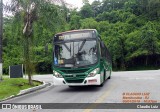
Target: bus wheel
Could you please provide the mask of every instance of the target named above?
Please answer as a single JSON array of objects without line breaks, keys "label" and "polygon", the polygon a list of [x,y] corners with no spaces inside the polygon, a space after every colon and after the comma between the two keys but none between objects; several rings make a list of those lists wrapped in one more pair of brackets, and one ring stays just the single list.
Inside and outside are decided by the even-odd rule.
[{"label": "bus wheel", "polygon": [[106,79],[111,79],[111,69],[110,72],[110,76]]},{"label": "bus wheel", "polygon": [[104,72],[103,81],[99,86],[99,87],[103,87],[105,80],[105,75],[106,73],[104,69]]}]

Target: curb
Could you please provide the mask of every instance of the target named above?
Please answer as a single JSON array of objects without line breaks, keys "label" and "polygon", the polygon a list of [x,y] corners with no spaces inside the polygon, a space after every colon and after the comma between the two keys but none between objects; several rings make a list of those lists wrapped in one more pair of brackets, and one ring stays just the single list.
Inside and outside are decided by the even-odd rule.
[{"label": "curb", "polygon": [[16,95],[11,95],[11,96],[4,99],[0,100],[0,102],[8,100],[13,98],[27,94],[33,92],[44,88],[51,85],[50,83],[46,83],[43,81],[44,82],[40,81],[36,80],[36,81],[44,83],[43,84],[35,87],[27,88],[29,89],[20,90],[20,92]]}]

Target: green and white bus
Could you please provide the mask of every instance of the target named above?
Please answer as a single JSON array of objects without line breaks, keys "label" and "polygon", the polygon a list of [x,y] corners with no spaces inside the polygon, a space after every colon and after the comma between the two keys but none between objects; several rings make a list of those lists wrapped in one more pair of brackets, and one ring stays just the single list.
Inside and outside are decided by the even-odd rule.
[{"label": "green and white bus", "polygon": [[103,86],[104,83],[106,79],[110,79],[111,77],[112,66],[111,57],[107,48],[101,39],[96,29],[84,29],[80,30],[75,30],[59,33],[54,36],[53,43],[53,81],[54,85],[68,85],[69,87],[73,86],[92,85],[98,85]]}]

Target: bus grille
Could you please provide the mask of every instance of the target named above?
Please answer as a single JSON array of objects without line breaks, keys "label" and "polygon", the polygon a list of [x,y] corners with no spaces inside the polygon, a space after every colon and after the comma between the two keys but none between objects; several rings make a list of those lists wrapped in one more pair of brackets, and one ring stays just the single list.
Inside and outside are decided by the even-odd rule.
[{"label": "bus grille", "polygon": [[79,79],[75,80],[66,80],[67,83],[82,83],[83,81],[83,79]]},{"label": "bus grille", "polygon": [[79,70],[60,70],[66,74],[77,73],[83,73],[89,70],[90,69],[83,69]]},{"label": "bus grille", "polygon": [[84,74],[74,74],[70,75],[66,74],[63,76],[66,78],[86,78],[86,75]]}]

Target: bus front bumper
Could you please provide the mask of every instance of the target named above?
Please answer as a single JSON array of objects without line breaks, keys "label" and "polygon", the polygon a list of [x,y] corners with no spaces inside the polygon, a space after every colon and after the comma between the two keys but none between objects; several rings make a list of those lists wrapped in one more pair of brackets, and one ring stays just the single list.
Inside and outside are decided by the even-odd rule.
[{"label": "bus front bumper", "polygon": [[56,78],[58,77],[53,76],[53,84],[56,85],[63,85],[76,86],[90,85],[100,85],[101,83],[100,74],[98,74],[93,77],[86,77],[82,83],[68,83],[63,79],[65,78]]}]

